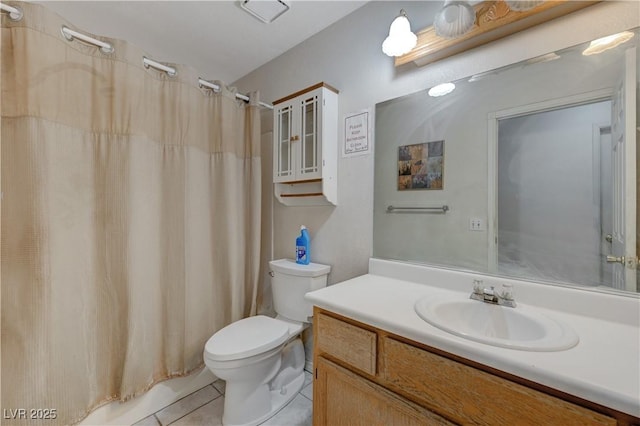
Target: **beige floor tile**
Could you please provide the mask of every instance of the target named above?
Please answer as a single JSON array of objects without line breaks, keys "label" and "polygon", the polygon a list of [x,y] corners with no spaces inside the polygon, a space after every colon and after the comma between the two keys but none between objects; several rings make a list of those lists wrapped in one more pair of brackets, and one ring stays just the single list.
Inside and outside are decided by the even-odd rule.
[{"label": "beige floor tile", "polygon": [[[216,380],[215,382],[164,408],[153,415],[141,420],[133,426],[156,426],[163,425],[190,426],[221,425],[224,405],[224,395],[226,388],[224,380]],[[295,398],[275,416],[262,424],[266,426],[307,426],[312,424],[313,375],[305,370],[305,377],[303,388]]]},{"label": "beige floor tile", "polygon": [[303,388],[305,387],[313,381],[313,377],[311,373],[307,371],[304,371],[305,377],[304,383],[303,384]]},{"label": "beige floor tile", "polygon": [[212,385],[223,395],[225,394],[226,386],[226,382],[223,380],[219,379],[215,381]]},{"label": "beige floor tile", "polygon": [[176,421],[172,426],[213,426],[222,425],[222,419],[224,404],[224,397],[221,396],[199,408]]},{"label": "beige floor tile", "polygon": [[208,403],[221,395],[217,390],[210,385],[209,385],[181,399],[159,411],[155,414],[161,425],[165,426],[186,415]]},{"label": "beige floor tile", "polygon": [[304,386],[300,392],[300,394],[301,394],[310,400],[314,399],[313,398],[313,383],[309,383],[308,385]]},{"label": "beige floor tile", "polygon": [[137,422],[133,425],[131,426],[159,426],[160,424],[154,415],[151,415]]},{"label": "beige floor tile", "polygon": [[265,426],[312,426],[312,402],[308,399],[299,394],[295,398],[276,415],[262,424]]}]

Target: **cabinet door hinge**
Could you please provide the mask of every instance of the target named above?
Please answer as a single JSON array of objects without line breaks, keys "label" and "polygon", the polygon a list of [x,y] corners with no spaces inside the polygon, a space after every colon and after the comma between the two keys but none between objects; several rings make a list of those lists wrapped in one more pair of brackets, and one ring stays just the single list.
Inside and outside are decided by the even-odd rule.
[{"label": "cabinet door hinge", "polygon": [[319,378],[318,377],[318,373],[317,368],[313,369],[315,370],[315,379]]}]

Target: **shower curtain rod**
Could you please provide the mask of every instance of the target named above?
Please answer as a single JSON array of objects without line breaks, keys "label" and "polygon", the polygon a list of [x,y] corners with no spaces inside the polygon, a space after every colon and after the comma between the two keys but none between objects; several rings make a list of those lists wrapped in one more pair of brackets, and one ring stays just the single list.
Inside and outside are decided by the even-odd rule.
[{"label": "shower curtain rod", "polygon": [[99,47],[102,52],[107,54],[111,53],[115,50],[111,44],[98,40],[81,33],[74,31],[63,25],[61,28],[61,31],[65,39],[72,41],[76,38],[82,41]]},{"label": "shower curtain rod", "polygon": [[[115,50],[111,44],[102,41],[70,29],[63,25],[61,31],[65,39],[72,42],[75,38],[86,43],[92,44],[100,48],[101,51],[106,54],[113,53]],[[173,67],[167,65],[150,59],[143,55],[143,66],[147,68],[151,67],[165,72],[171,77],[175,77],[177,74],[177,70]],[[220,86],[200,78],[198,80],[200,87],[206,87],[211,89],[215,92],[220,92]],[[249,103],[250,98],[247,96],[236,92],[235,97]],[[259,101],[259,106],[269,109],[273,109],[273,105]],[[14,9],[0,3],[1,10],[9,10],[7,8]]]},{"label": "shower curtain rod", "polygon": [[23,13],[21,9],[0,3],[0,10],[1,10],[8,13],[9,18],[14,21],[19,21],[23,18]]},{"label": "shower curtain rod", "polygon": [[[201,78],[199,78],[198,81],[200,86],[202,87],[203,86],[211,89],[215,92],[218,92],[221,88],[217,85]],[[250,98],[248,96],[236,93],[236,98],[237,98],[247,102],[249,102]],[[265,103],[260,101],[259,104],[261,106],[269,109],[273,109],[273,105]]]},{"label": "shower curtain rod", "polygon": [[147,57],[143,56],[143,66],[147,69],[151,67],[165,72],[171,77],[175,77],[177,74],[177,70],[173,67],[157,62],[147,58]]}]

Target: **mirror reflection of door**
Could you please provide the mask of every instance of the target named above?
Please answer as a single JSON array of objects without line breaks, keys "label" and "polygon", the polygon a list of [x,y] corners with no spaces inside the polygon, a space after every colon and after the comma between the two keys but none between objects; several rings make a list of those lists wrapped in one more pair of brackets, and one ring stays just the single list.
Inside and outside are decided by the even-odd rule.
[{"label": "mirror reflection of door", "polygon": [[637,291],[636,263],[636,201],[635,96],[635,49],[629,49],[618,83],[609,99],[591,99],[559,106],[533,108],[526,113],[504,114],[497,121],[497,271],[511,275],[514,271],[531,278],[595,286],[602,285],[624,290]]},{"label": "mirror reflection of door", "polygon": [[496,242],[489,261],[500,274],[520,274],[531,278],[595,286],[602,285],[624,290],[637,291],[636,188],[636,49],[626,50],[617,82],[607,96],[585,94],[571,98],[515,109],[513,113],[505,111],[490,116],[490,128],[495,128],[496,142],[496,202],[495,235],[489,239]]},{"label": "mirror reflection of door", "polygon": [[613,167],[612,150],[611,125],[594,125],[593,142],[594,140],[595,149],[599,149],[600,158],[594,163],[594,168],[599,166],[595,171],[599,173],[599,177],[595,179],[594,185],[599,184],[600,202],[600,251],[601,255],[600,270],[600,280],[602,285],[613,287],[613,267],[611,263],[607,262],[606,256],[612,253],[613,231]]},{"label": "mirror reflection of door", "polygon": [[526,114],[498,120],[498,270],[502,273],[509,273],[511,268],[517,268],[531,278],[590,285],[601,285],[602,265],[601,237],[603,226],[603,214],[608,209],[601,207],[601,172],[600,168],[601,142],[593,140],[594,126],[607,127],[611,116],[611,100]]},{"label": "mirror reflection of door", "polygon": [[636,119],[636,48],[631,48],[626,50],[612,98],[611,138],[613,178],[613,216],[612,249],[606,260],[612,264],[613,274],[612,286],[619,289],[637,291],[636,265],[637,261],[636,246],[636,131],[635,127]]}]

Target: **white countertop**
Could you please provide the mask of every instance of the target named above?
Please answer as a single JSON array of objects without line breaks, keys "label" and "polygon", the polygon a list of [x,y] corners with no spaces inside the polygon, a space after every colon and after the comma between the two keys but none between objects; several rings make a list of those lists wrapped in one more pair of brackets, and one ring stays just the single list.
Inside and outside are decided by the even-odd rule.
[{"label": "white countertop", "polygon": [[[582,299],[577,301],[578,308],[571,308],[572,300],[565,300],[566,310],[550,309],[540,306],[538,297],[532,294],[539,291],[551,292],[555,303],[559,297],[571,296],[571,292],[584,293],[574,289],[558,289],[556,295],[552,286],[544,286],[539,290],[533,285],[513,280],[517,302],[526,306],[528,298],[539,312],[568,324],[580,337],[579,343],[571,349],[554,352],[534,352],[496,347],[461,338],[441,330],[422,320],[414,311],[415,302],[435,291],[450,291],[454,297],[468,298],[469,292],[460,291],[460,278],[471,274],[459,273],[450,280],[458,284],[447,285],[440,271],[437,285],[380,275],[368,274],[306,294],[306,299],[319,307],[404,337],[588,400],[640,418],[640,323],[640,298],[593,294],[581,295],[577,298],[592,297],[594,303],[603,298],[607,304],[599,309],[615,311],[598,318],[585,314],[590,308]],[[622,299],[619,305],[614,304],[616,296]],[[621,309],[632,311],[620,314]],[[520,290],[523,299],[517,298]]]}]

